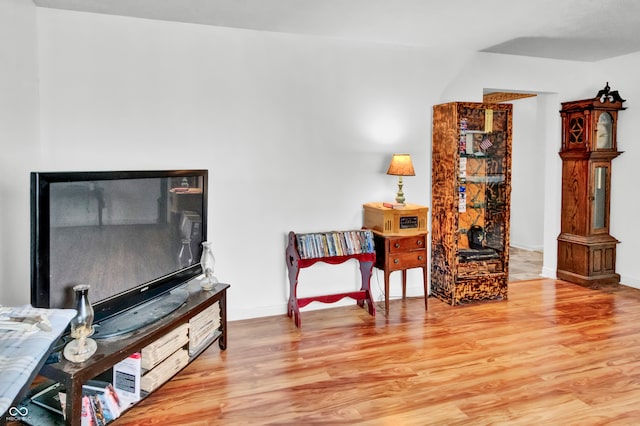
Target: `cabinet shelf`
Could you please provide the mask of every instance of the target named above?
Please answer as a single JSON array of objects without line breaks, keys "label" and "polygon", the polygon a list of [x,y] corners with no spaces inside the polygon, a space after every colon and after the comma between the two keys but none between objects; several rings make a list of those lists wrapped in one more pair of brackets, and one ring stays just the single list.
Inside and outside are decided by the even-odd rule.
[{"label": "cabinet shelf", "polygon": [[506,204],[507,203],[501,202],[488,202],[486,203],[468,203],[467,202],[466,207],[470,209],[497,209],[501,210]]},{"label": "cabinet shelf", "polygon": [[475,281],[478,277],[482,277],[486,279],[499,279],[504,277],[504,273],[502,272],[498,273],[486,272],[475,272],[475,273],[468,275],[470,276],[466,276],[463,274],[459,275],[458,278],[460,282],[467,281],[471,281],[471,282]]},{"label": "cabinet shelf", "polygon": [[497,183],[501,183],[505,181],[505,175],[468,175],[463,182],[466,183],[480,184]]},{"label": "cabinet shelf", "polygon": [[464,158],[473,159],[491,159],[493,156],[490,154],[488,154],[480,152],[476,152],[472,153],[460,153],[460,157]]}]

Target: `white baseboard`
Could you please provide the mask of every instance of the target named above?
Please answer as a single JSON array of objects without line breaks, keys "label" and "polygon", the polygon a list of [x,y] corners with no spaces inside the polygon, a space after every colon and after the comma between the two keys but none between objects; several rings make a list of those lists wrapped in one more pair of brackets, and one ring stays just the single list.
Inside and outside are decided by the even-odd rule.
[{"label": "white baseboard", "polygon": [[627,286],[635,288],[640,289],[640,279],[635,278],[623,275],[621,277],[621,284]]},{"label": "white baseboard", "polygon": [[[622,274],[620,284],[630,287],[640,289],[640,279],[635,278],[623,275]],[[542,277],[553,279],[557,279],[556,271],[549,268],[543,268],[541,274]]]},{"label": "white baseboard", "polygon": [[543,267],[540,275],[543,277],[553,279],[557,279],[556,271],[555,269],[547,268]]},{"label": "white baseboard", "polygon": [[541,252],[543,251],[544,247],[543,245],[539,246],[533,246],[523,245],[511,242],[510,246],[515,248],[530,251],[537,251]]}]

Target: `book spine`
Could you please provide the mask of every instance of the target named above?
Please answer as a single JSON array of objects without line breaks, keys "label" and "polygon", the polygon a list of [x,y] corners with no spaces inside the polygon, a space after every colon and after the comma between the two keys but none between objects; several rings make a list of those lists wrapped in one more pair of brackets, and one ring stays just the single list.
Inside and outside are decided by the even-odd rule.
[{"label": "book spine", "polygon": [[305,249],[303,240],[304,236],[300,234],[296,234],[297,247],[300,258],[306,258]]},{"label": "book spine", "polygon": [[373,253],[375,252],[374,246],[373,233],[369,230],[353,230],[349,231],[337,231],[302,234],[296,234],[296,239],[298,246],[298,252],[301,259],[310,259],[326,257],[343,256]]}]

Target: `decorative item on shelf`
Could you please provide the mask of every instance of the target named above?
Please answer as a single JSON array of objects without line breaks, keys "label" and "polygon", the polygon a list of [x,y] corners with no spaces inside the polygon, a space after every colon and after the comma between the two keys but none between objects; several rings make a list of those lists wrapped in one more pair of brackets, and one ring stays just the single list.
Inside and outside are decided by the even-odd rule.
[{"label": "decorative item on shelf", "polygon": [[493,144],[490,139],[488,135],[484,135],[483,139],[480,144],[479,147],[481,148],[482,152],[486,152]]},{"label": "decorative item on shelf", "polygon": [[484,248],[484,230],[482,226],[476,225],[472,225],[467,232],[468,241],[471,249],[480,249]]},{"label": "decorative item on shelf", "polygon": [[396,198],[396,202],[400,204],[405,204],[405,199],[404,194],[402,190],[403,186],[403,176],[415,176],[415,174],[411,159],[410,154],[393,154],[392,158],[387,171],[387,175],[393,175],[398,176],[398,190]]},{"label": "decorative item on shelf", "polygon": [[77,315],[70,321],[71,331],[71,337],[74,339],[65,346],[63,353],[66,359],[72,362],[77,363],[83,362],[90,358],[96,352],[97,348],[96,341],[90,338],[94,331],[92,323],[94,316],[94,311],[88,299],[88,293],[90,286],[85,284],[73,286],[75,294],[76,307]]},{"label": "decorative item on shelf", "polygon": [[605,103],[607,100],[611,103],[620,102],[624,102],[627,100],[622,99],[617,90],[613,91],[610,91],[610,87],[607,81],[605,87],[597,93],[596,98],[599,99],[600,103]]},{"label": "decorative item on shelf", "polygon": [[204,275],[204,276],[200,283],[202,289],[207,290],[212,290],[218,282],[218,280],[213,274],[214,270],[215,260],[212,250],[212,243],[207,241],[202,243],[203,249],[200,262]]},{"label": "decorative item on shelf", "polygon": [[470,150],[473,154],[473,143],[469,148],[467,141],[468,120],[465,118],[460,118],[460,132],[459,147],[460,153],[464,154]]}]

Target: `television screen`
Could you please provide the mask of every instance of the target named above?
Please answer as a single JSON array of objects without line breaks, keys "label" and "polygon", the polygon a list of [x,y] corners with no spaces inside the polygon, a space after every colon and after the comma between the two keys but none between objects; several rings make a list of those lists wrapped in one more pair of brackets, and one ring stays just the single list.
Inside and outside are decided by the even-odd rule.
[{"label": "television screen", "polygon": [[73,285],[90,284],[89,299],[94,309],[96,322],[165,293],[201,273],[199,264],[202,241],[206,241],[207,170],[104,172],[66,172],[32,173],[32,304],[37,307],[56,308],[74,308]]}]

